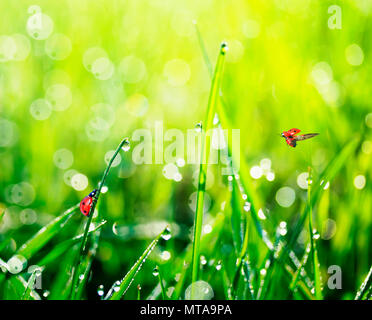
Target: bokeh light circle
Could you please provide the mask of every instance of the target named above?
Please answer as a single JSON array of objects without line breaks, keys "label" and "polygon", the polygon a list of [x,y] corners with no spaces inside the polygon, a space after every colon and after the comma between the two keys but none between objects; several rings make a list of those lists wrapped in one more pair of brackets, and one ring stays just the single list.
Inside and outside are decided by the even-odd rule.
[{"label": "bokeh light circle", "polygon": [[46,40],[45,46],[45,50],[47,54],[51,59],[56,60],[63,60],[67,58],[70,54],[72,50],[72,46],[71,41],[66,35],[62,34],[55,34],[50,37],[50,38]]},{"label": "bokeh light circle", "polygon": [[30,108],[30,112],[33,118],[37,120],[45,120],[49,118],[52,112],[52,107],[48,100],[44,99],[37,99],[31,104]]},{"label": "bokeh light circle", "polygon": [[288,187],[281,187],[277,192],[275,198],[278,204],[283,207],[289,207],[294,203],[295,199],[295,192],[292,188]]}]

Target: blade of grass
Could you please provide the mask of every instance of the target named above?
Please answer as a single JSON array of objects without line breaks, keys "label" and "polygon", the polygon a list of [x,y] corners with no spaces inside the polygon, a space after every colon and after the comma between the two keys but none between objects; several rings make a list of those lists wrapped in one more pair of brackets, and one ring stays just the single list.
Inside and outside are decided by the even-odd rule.
[{"label": "blade of grass", "polygon": [[35,235],[20,247],[16,254],[21,255],[28,260],[36,253],[52,238],[62,229],[75,212],[78,207],[79,209],[79,204],[77,204],[67,210],[48,224],[48,225],[39,230]]},{"label": "blade of grass", "polygon": [[140,257],[125,276],[117,285],[115,282],[105,298],[105,300],[120,300],[125,294],[129,288],[135,277],[141,268],[143,264],[149,255],[155,247],[162,236],[166,231],[168,227],[167,227],[153,240]]},{"label": "blade of grass", "polygon": [[[11,277],[6,281],[5,292],[5,300],[18,300],[22,298],[24,294],[28,287],[28,284],[23,277],[19,275],[20,276]],[[38,294],[35,290],[30,289],[29,296],[30,299],[37,300],[41,300],[40,296]]]},{"label": "blade of grass", "polygon": [[360,300],[364,298],[365,298],[366,293],[372,290],[372,265],[366,277],[357,293],[355,297],[355,300]]},{"label": "blade of grass", "polygon": [[124,138],[120,143],[115,151],[108,164],[103,174],[101,181],[99,182],[97,191],[95,196],[93,199],[93,203],[90,209],[88,216],[88,220],[85,227],[84,234],[81,244],[80,251],[80,255],[82,255],[84,251],[90,226],[93,216],[94,211],[101,193],[101,190],[104,185],[106,179],[111,167],[113,162],[120,151],[124,145],[124,144],[128,143],[128,138]]},{"label": "blade of grass", "polygon": [[[249,177],[248,172],[243,162],[240,167],[240,176],[239,181],[240,185],[239,189],[244,191],[251,206],[250,208],[251,214],[254,224],[259,236],[270,250],[273,250],[273,246],[267,235],[267,233],[262,225],[258,216],[258,213],[255,204],[257,202],[253,193],[249,185],[246,181],[246,178]],[[221,124],[222,122],[222,127],[232,127],[229,118],[226,116],[225,109],[227,109],[227,104],[223,97],[221,92],[220,96],[221,102],[219,110],[218,108],[218,113]],[[205,63],[210,74],[212,77],[212,70],[210,66],[210,61],[207,54],[202,37],[196,24],[195,24],[199,42],[201,48]],[[230,145],[228,145],[228,154],[232,160],[232,172],[234,172],[235,163],[241,163],[231,151]],[[308,295],[308,290],[305,284],[301,280],[300,287],[301,289],[306,288],[305,295]],[[238,262],[237,268],[235,274],[240,274],[240,266]],[[283,268],[285,270],[288,272],[287,265],[280,264]],[[231,285],[229,288],[229,294],[232,295]]]},{"label": "blade of grass", "polygon": [[[258,212],[255,205],[257,202],[256,198],[252,190],[246,180],[249,175],[248,171],[243,163],[238,159],[236,154],[232,152],[230,144],[228,144],[228,156],[231,157],[232,163],[232,172],[237,167],[236,163],[241,163],[240,168],[240,177],[239,181],[247,196],[247,201],[251,203],[251,208],[250,208],[254,224],[258,233],[260,237],[271,250],[273,249],[272,244],[267,237],[267,233],[262,226],[262,225],[258,216]],[[221,103],[217,104],[218,108],[218,115],[223,128],[233,128],[230,120],[227,116],[225,110],[229,110],[227,103],[221,92],[219,96]],[[202,54],[210,76],[211,77],[213,76],[212,69],[209,57],[205,47],[203,39],[196,23],[195,22],[195,26],[198,39]]]},{"label": "blade of grass", "polygon": [[5,213],[5,210],[4,210],[0,208],[0,224],[2,221],[2,219]]},{"label": "blade of grass", "polygon": [[[212,228],[213,232],[206,234],[202,237],[200,245],[201,251],[209,249],[213,249],[217,245],[218,237],[220,234],[223,227],[226,223],[226,216],[220,212],[216,217],[212,224]],[[184,283],[186,279],[188,269],[188,265],[184,265],[184,262],[191,260],[193,252],[193,245],[189,245],[185,250],[184,253],[175,263],[178,267],[175,273],[181,273],[181,276],[175,287],[175,289],[172,295],[172,299],[180,299],[181,295],[182,288],[184,287]]]},{"label": "blade of grass", "polygon": [[35,269],[32,273],[27,283],[27,286],[23,294],[21,299],[23,300],[27,300],[34,299],[33,296],[33,292],[32,288],[34,287],[37,275],[43,270],[39,269]]},{"label": "blade of grass", "polygon": [[88,280],[89,274],[93,260],[96,254],[99,242],[101,231],[101,229],[96,227],[96,229],[91,231],[94,232],[91,246],[89,251],[87,255],[85,255],[85,258],[79,266],[79,271],[76,273],[80,275],[79,278],[79,282],[77,285],[75,284],[72,285],[73,290],[72,294],[71,299],[80,299],[83,293],[83,291]]},{"label": "blade of grass", "polygon": [[[360,138],[357,137],[344,146],[342,150],[338,154],[328,165],[321,175],[320,181],[324,181],[324,184],[327,182],[331,182],[342,168],[347,160],[351,155],[353,153],[359,142]],[[316,184],[310,203],[307,204],[301,217],[297,224],[287,247],[286,250],[287,251],[292,248],[302,230],[308,214],[309,209],[313,207],[317,202],[320,196],[324,190],[324,185],[318,184]]]},{"label": "blade of grass", "polygon": [[161,288],[162,298],[163,300],[167,300],[167,298],[164,285],[162,277],[160,270],[158,266],[156,266],[154,270],[154,274],[157,273],[158,280]]},{"label": "blade of grass", "polygon": [[236,256],[241,257],[242,249],[243,236],[242,235],[244,231],[242,229],[242,219],[240,201],[238,194],[237,186],[236,183],[232,182],[231,185],[232,192],[231,193],[231,224],[233,241],[235,250]]},{"label": "blade of grass", "polygon": [[[301,289],[305,297],[311,300],[315,300],[315,298],[304,282],[300,280],[298,280],[297,285],[297,287]],[[295,276],[295,273],[292,268],[288,265],[286,263],[285,268],[285,270],[288,272],[286,273],[292,280]],[[296,289],[294,289],[294,292],[296,292]]]},{"label": "blade of grass", "polygon": [[240,277],[244,259],[248,259],[248,251],[247,253],[248,245],[248,234],[249,230],[248,221],[248,212],[244,211],[246,214],[245,234],[244,235],[243,242],[240,254],[239,254],[236,265],[237,266],[235,272],[232,283],[231,284],[231,294],[234,298],[235,297],[238,284]]},{"label": "blade of grass", "polygon": [[[82,262],[85,258],[86,252],[86,243],[87,243],[90,226],[92,221],[96,206],[100,196],[102,187],[103,187],[111,167],[113,162],[120,151],[124,145],[128,143],[128,138],[124,138],[119,144],[109,162],[108,162],[107,166],[99,183],[98,184],[98,188],[94,197],[93,198],[93,202],[88,214],[88,219],[86,223],[83,236],[78,254],[75,259],[72,270],[72,283],[73,285],[72,290],[74,290],[77,282],[77,271]],[[73,295],[73,292],[70,293]]]},{"label": "blade of grass", "polygon": [[[58,244],[41,259],[37,264],[37,265],[41,266],[45,266],[59,258],[62,255],[69,249],[82,240],[83,234],[81,234],[71,239],[67,240],[66,240]],[[105,225],[107,221],[106,222],[105,220],[100,223],[93,229],[89,231],[89,233],[93,233],[101,228]]]},{"label": "blade of grass", "polygon": [[48,296],[48,300],[67,300],[71,294],[72,278],[72,266],[79,249],[79,244],[75,244],[67,251],[62,259],[60,259],[60,265],[57,273],[53,281],[50,291],[50,295]]},{"label": "blade of grass", "polygon": [[289,287],[291,290],[295,290],[298,281],[303,271],[303,269],[307,262],[311,248],[311,244],[309,243],[306,248],[302,259],[301,260],[299,267],[297,269],[294,274],[291,282]]},{"label": "blade of grass", "polygon": [[311,195],[312,177],[311,168],[309,167],[308,185],[307,194],[308,208],[309,206],[308,215],[308,221],[310,240],[311,255],[313,266],[314,278],[314,282],[315,296],[317,300],[323,300],[322,289],[322,282],[320,270],[320,266],[319,262],[317,249],[314,236],[314,231],[312,225],[312,214]]},{"label": "blade of grass", "polygon": [[[204,134],[202,137],[202,147],[200,161],[199,177],[198,182],[197,201],[195,214],[193,247],[192,266],[192,282],[198,281],[198,277],[200,258],[200,245],[202,226],[205,189],[207,173],[207,167],[209,155],[210,143],[210,137],[205,133],[213,126],[213,119],[218,98],[222,76],[223,68],[227,47],[225,43],[222,43],[219,53],[212,82],[207,108],[207,112],[205,126],[203,129]],[[194,295],[191,292],[191,297]]]}]

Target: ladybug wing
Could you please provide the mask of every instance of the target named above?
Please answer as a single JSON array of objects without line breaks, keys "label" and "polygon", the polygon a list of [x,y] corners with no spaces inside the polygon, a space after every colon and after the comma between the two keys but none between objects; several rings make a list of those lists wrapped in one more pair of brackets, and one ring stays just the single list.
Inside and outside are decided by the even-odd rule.
[{"label": "ladybug wing", "polygon": [[318,135],[318,133],[312,133],[310,134],[305,134],[294,137],[294,139],[298,141],[303,140],[309,139]]},{"label": "ladybug wing", "polygon": [[80,203],[80,211],[86,216],[88,216],[93,202],[93,200],[90,196],[86,196]]},{"label": "ladybug wing", "polygon": [[298,134],[301,130],[300,130],[296,128],[293,128],[287,131],[287,132],[291,134],[292,135]]},{"label": "ladybug wing", "polygon": [[288,145],[292,147],[296,147],[296,139],[294,138],[287,138],[286,141]]}]

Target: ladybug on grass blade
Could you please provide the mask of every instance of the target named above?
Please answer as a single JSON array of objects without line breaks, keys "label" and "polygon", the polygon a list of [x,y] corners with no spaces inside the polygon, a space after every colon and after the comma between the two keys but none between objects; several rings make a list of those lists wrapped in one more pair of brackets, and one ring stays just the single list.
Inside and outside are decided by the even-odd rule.
[{"label": "ladybug on grass blade", "polygon": [[93,204],[94,198],[97,192],[97,189],[94,189],[88,196],[84,197],[82,201],[80,203],[80,210],[84,215],[88,217],[89,215],[89,213]]}]

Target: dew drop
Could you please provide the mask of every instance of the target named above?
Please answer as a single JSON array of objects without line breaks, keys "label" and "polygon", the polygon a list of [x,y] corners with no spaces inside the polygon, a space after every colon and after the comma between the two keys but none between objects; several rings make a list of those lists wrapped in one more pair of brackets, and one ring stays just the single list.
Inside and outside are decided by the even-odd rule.
[{"label": "dew drop", "polygon": [[195,126],[195,128],[196,132],[201,132],[202,130],[202,122],[198,122]]},{"label": "dew drop", "polygon": [[217,113],[215,113],[213,121],[213,124],[216,125],[219,123],[219,118]]},{"label": "dew drop", "polygon": [[316,231],[314,229],[313,235],[313,239],[317,240],[318,239],[320,238],[320,234]]},{"label": "dew drop", "polygon": [[247,201],[244,203],[244,211],[249,212],[251,208],[251,203]]},{"label": "dew drop", "polygon": [[163,239],[167,241],[168,240],[171,238],[171,231],[169,227],[167,227],[164,231],[162,235],[161,236]]},{"label": "dew drop", "polygon": [[219,260],[216,266],[216,270],[218,271],[221,270],[222,266],[222,264],[221,260]]},{"label": "dew drop", "polygon": [[120,288],[120,283],[121,285],[120,281],[116,281],[114,285],[113,291],[114,290],[116,292],[118,292]]},{"label": "dew drop", "polygon": [[188,300],[192,299],[199,300],[210,300],[213,298],[214,294],[213,290],[209,283],[206,282],[202,280],[200,280],[193,283],[188,286],[185,292],[185,299]]},{"label": "dew drop", "polygon": [[159,270],[158,266],[156,266],[153,271],[153,276],[157,277],[159,274]]},{"label": "dew drop", "polygon": [[229,49],[228,46],[226,42],[223,42],[221,45],[221,51],[224,55]]},{"label": "dew drop", "polygon": [[175,276],[175,278],[174,278],[177,283],[179,281],[181,277],[181,273],[177,273]]},{"label": "dew drop", "polygon": [[122,150],[126,152],[130,150],[130,140],[127,138],[125,138],[124,141],[122,148]]},{"label": "dew drop", "polygon": [[103,296],[104,294],[104,286],[103,285],[99,285],[98,290],[97,288],[97,293],[99,296]]}]

